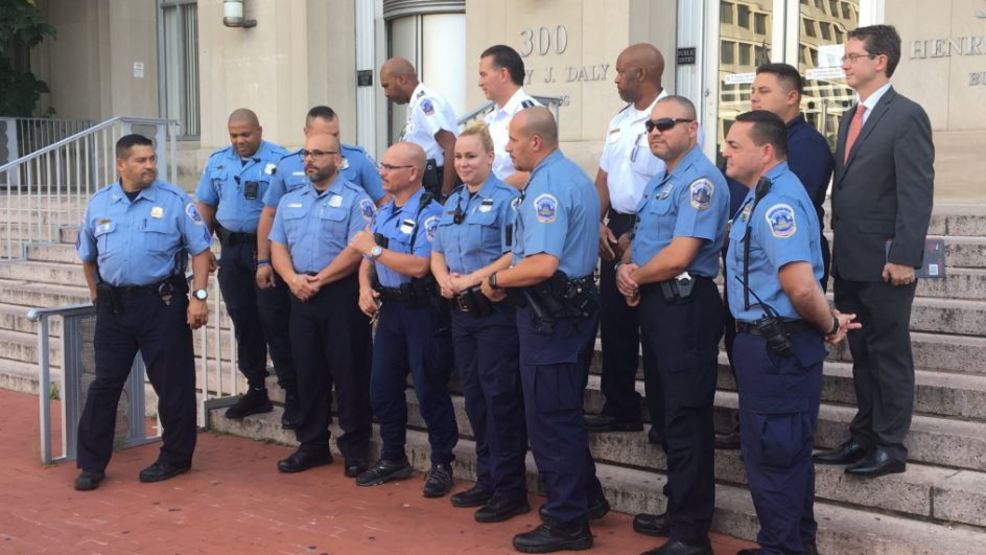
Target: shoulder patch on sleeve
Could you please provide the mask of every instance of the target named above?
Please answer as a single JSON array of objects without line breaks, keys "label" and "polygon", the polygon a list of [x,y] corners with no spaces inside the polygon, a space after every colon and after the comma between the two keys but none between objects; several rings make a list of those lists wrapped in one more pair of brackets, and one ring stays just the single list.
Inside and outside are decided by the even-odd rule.
[{"label": "shoulder patch on sleeve", "polygon": [[204,226],[204,222],[198,210],[193,202],[188,202],[185,207],[185,212],[189,219],[191,219],[194,224],[198,226]]},{"label": "shoulder patch on sleeve", "polygon": [[705,210],[709,208],[711,204],[711,200],[715,189],[712,182],[705,178],[701,178],[692,182],[689,187],[690,191],[690,205],[697,210]]},{"label": "shoulder patch on sleeve", "polygon": [[765,218],[771,229],[772,236],[779,238],[787,238],[793,236],[797,230],[794,210],[789,204],[775,204],[768,208],[765,213]]},{"label": "shoulder patch on sleeve", "polygon": [[429,116],[434,114],[435,112],[434,106],[431,100],[427,98],[421,100],[421,108],[424,113]]},{"label": "shoulder patch on sleeve", "polygon": [[550,194],[546,193],[535,198],[533,204],[537,219],[540,223],[549,224],[556,221],[558,202],[557,198]]},{"label": "shoulder patch on sleeve", "polygon": [[371,222],[376,212],[375,206],[371,199],[365,197],[360,200],[359,205],[360,210],[361,214],[365,221]]},{"label": "shoulder patch on sleeve", "polygon": [[425,219],[424,224],[426,234],[429,242],[433,242],[439,219],[439,216],[433,215]]}]

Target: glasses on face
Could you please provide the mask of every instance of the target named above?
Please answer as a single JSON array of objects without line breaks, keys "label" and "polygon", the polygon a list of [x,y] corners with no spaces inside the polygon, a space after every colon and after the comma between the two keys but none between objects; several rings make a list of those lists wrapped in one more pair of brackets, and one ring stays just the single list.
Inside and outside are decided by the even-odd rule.
[{"label": "glasses on face", "polygon": [[868,53],[863,54],[857,53],[852,53],[842,56],[841,59],[842,63],[850,62],[850,64],[855,64],[859,59],[864,58],[874,59],[877,55]]},{"label": "glasses on face", "polygon": [[376,166],[381,170],[388,171],[393,171],[401,169],[411,168],[415,166],[411,165],[393,165],[384,163],[380,163]]},{"label": "glasses on face", "polygon": [[693,122],[693,119],[677,118],[660,118],[655,120],[649,120],[645,121],[645,126],[648,133],[652,133],[655,129],[660,132],[666,132],[673,128],[680,123],[684,123]]},{"label": "glasses on face", "polygon": [[317,158],[322,158],[326,156],[331,155],[338,154],[338,151],[307,150],[301,150],[300,155],[303,159],[308,157]]}]

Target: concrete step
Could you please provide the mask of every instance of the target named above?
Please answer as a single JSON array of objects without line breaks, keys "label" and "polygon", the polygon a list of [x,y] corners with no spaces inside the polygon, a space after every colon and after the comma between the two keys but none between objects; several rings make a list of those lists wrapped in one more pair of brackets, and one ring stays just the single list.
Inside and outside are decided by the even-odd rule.
[{"label": "concrete step", "polygon": [[[941,371],[919,370],[915,370],[915,413],[924,415],[977,420],[986,422],[986,375],[948,373]],[[856,402],[851,363],[841,362],[827,362],[824,366],[822,397],[823,402],[854,406]],[[718,383],[720,389],[735,391],[735,382],[724,351],[720,356]],[[600,411],[604,400],[599,391],[600,399],[593,404],[597,403]],[[591,391],[598,392],[598,388],[589,387]],[[642,381],[638,390],[643,391]],[[590,380],[597,380],[597,376],[592,376]]]},{"label": "concrete step", "polygon": [[28,260],[43,262],[54,262],[79,265],[80,261],[76,252],[74,244],[56,243],[36,243],[28,245],[27,253]]},{"label": "concrete step", "polygon": [[[0,329],[33,334],[37,333],[39,326],[38,322],[32,321],[27,318],[28,307],[16,305],[0,304]],[[60,337],[62,328],[61,323],[61,319],[56,318],[49,321],[49,335],[52,337]]]},{"label": "concrete step", "polygon": [[986,236],[986,205],[974,204],[939,204],[934,207],[928,230],[929,235],[970,236]]},{"label": "concrete step", "polygon": [[912,305],[911,326],[912,331],[958,335],[981,336],[986,328],[986,301],[980,300],[956,299],[917,297]]},{"label": "concrete step", "polygon": [[[939,503],[933,503],[934,491],[951,488],[949,478],[963,472],[966,478],[958,483],[959,491],[948,493],[962,505],[947,508],[949,514],[969,514],[975,512],[963,523],[986,527],[986,517],[970,509],[986,505],[986,473],[976,470],[958,470],[935,465],[910,462],[907,473],[884,477],[879,480],[861,480],[845,475],[842,467],[816,466],[817,497],[837,502],[926,518],[934,518],[933,507]],[[649,444],[645,432],[590,434],[590,446],[596,460],[623,467],[649,469],[664,473],[666,469],[663,451],[660,447]],[[735,484],[746,484],[746,477],[739,451],[719,451],[717,455],[717,476],[720,481]],[[465,412],[464,399],[460,396],[454,396],[453,403],[460,436],[473,438],[472,430]],[[419,412],[419,405],[413,391],[407,390],[409,426],[425,431],[426,426]],[[820,420],[827,417],[824,410]]]},{"label": "concrete step", "polygon": [[29,308],[34,307],[55,307],[60,305],[85,303],[90,301],[88,291],[84,285],[78,287],[29,282],[22,280],[16,280],[0,279],[0,303],[22,306]]},{"label": "concrete step", "polygon": [[[986,268],[986,237],[982,236],[930,236],[928,238],[943,239],[945,243],[945,260],[946,272],[951,268]],[[982,217],[986,220],[986,213]]]},{"label": "concrete step", "polygon": [[[899,555],[964,554],[980,552],[986,535],[981,529],[945,526],[932,522],[883,514],[879,514],[820,501],[814,507],[819,524],[818,541],[820,552],[859,555],[879,553]],[[597,465],[597,472],[614,510],[629,513],[662,511],[665,503],[661,491],[665,481],[664,477],[656,473],[602,463]],[[718,484],[716,493],[717,507],[713,525],[714,531],[753,540],[758,524],[747,490],[732,485]],[[281,408],[277,407],[273,413],[248,417],[240,422],[223,418],[221,410],[214,410],[210,416],[211,430],[295,446],[293,433],[280,429]],[[407,436],[408,455],[417,470],[424,471],[430,466],[429,449],[426,433],[409,429]],[[455,474],[458,479],[475,480],[475,446],[470,440],[461,440],[456,448]],[[529,490],[539,493],[536,470],[530,453],[527,460]],[[331,432],[337,437],[342,431],[334,424]],[[373,443],[374,451],[378,450],[378,438],[374,435]],[[338,455],[337,447],[333,444],[332,449]]]},{"label": "concrete step", "polygon": [[71,263],[35,262],[29,261],[17,261],[13,262],[0,262],[0,279],[19,280],[35,283],[42,283],[82,287],[86,285],[85,279],[81,263],[77,262]]},{"label": "concrete step", "polygon": [[946,277],[939,279],[919,279],[916,295],[920,297],[929,297],[959,299],[968,299],[981,300],[986,299],[986,268],[946,268]]}]

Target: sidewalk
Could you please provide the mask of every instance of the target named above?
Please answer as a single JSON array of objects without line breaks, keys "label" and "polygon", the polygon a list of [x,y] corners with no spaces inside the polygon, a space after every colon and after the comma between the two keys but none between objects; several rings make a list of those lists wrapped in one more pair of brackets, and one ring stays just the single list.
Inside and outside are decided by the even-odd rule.
[{"label": "sidewalk", "polygon": [[[290,448],[210,433],[200,433],[192,472],[158,484],[139,484],[136,474],[156,458],[156,444],[115,453],[102,486],[94,492],[79,493],[71,488],[77,470],[71,463],[44,468],[39,462],[37,398],[0,389],[0,469],[0,553],[115,554],[329,554],[334,555],[391,553],[406,554],[512,554],[511,536],[537,526],[536,508],[544,499],[532,498],[532,512],[504,523],[481,525],[472,520],[471,510],[453,508],[446,498],[431,501],[421,496],[422,477],[372,488],[360,488],[343,476],[340,462],[292,476],[276,473],[275,462],[291,453]],[[592,554],[638,553],[664,542],[633,533],[628,515],[612,513],[592,527],[596,541]],[[713,536],[715,555],[730,555],[750,544],[727,536]],[[455,491],[469,486],[460,482]]]}]

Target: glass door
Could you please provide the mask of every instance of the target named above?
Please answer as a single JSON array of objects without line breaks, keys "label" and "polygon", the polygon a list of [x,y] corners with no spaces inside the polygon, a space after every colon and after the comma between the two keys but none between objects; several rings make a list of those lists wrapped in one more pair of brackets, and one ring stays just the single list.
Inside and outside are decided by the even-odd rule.
[{"label": "glass door", "polygon": [[798,68],[805,79],[805,90],[802,100],[802,109],[809,123],[818,128],[834,148],[840,116],[854,102],[854,92],[844,85],[841,61],[846,32],[860,25],[861,9],[866,16],[864,24],[870,24],[876,5],[882,0],[721,0],[718,5],[718,56],[716,156],[720,156],[719,149],[730,126],[737,115],[750,109],[750,89],[757,66],[767,62],[786,62]]}]

